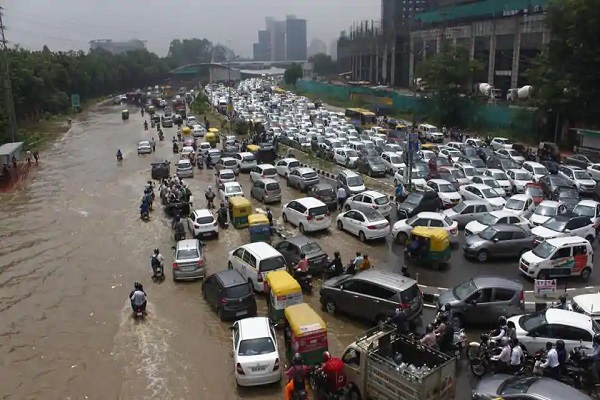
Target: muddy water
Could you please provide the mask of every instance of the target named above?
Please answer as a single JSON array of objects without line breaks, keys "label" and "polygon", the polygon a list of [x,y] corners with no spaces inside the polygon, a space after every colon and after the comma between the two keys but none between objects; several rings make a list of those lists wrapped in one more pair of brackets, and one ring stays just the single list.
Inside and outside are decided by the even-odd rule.
[{"label": "muddy water", "polygon": [[[168,221],[156,210],[148,224],[139,221],[137,209],[144,182],[149,179],[151,156],[136,156],[136,142],[150,135],[143,132],[141,118],[134,113],[129,121],[121,121],[119,109],[109,107],[90,114],[42,156],[40,165],[27,187],[17,194],[0,197],[0,358],[0,394],[3,399],[178,399],[204,398],[235,399],[240,398],[281,399],[281,385],[246,390],[236,388],[233,373],[229,324],[221,323],[201,299],[201,282],[176,284],[169,279],[159,285],[151,283],[149,260],[153,247],[159,246],[169,263],[172,240]],[[207,243],[208,271],[226,269],[226,252],[248,240],[245,231],[230,229],[216,241]],[[337,354],[365,327],[342,318],[323,315],[329,326],[330,349]],[[138,324],[131,319],[127,296],[135,279],[143,282],[149,297],[149,317]],[[336,249],[349,256],[356,250],[358,241],[333,230],[321,238],[320,243],[330,254]],[[198,198],[208,184],[214,185],[214,176],[209,171],[197,171],[196,177],[187,181]],[[166,129],[167,141],[158,143],[157,155],[174,160],[168,140],[176,130]],[[117,147],[122,149],[125,159],[121,166],[114,161]],[[319,309],[317,292],[306,299],[315,309]],[[388,252],[385,244],[378,244],[378,257],[384,257]],[[247,192],[251,188],[246,175],[239,178]],[[298,192],[285,191],[284,200],[300,196]],[[259,298],[259,307],[264,315],[264,301]]]}]

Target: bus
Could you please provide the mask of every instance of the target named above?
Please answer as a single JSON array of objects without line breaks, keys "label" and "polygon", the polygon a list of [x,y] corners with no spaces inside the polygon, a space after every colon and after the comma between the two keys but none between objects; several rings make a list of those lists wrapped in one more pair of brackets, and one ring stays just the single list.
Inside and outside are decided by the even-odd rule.
[{"label": "bus", "polygon": [[360,108],[348,108],[345,112],[345,116],[349,118],[353,125],[367,128],[371,126],[376,124],[376,114],[368,110]]}]

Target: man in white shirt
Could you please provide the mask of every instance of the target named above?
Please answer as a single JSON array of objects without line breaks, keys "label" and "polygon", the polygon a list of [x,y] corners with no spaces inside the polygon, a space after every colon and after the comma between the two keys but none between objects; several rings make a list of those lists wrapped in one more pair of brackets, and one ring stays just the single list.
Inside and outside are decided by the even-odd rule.
[{"label": "man in white shirt", "polygon": [[346,191],[343,187],[339,187],[337,191],[337,197],[339,209],[341,212],[343,209],[344,204],[347,197],[347,195]]},{"label": "man in white shirt", "polygon": [[519,370],[521,366],[521,365],[524,355],[523,351],[517,338],[512,339],[512,351],[511,355],[510,366],[511,370],[515,372]]},{"label": "man in white shirt", "polygon": [[497,356],[492,356],[492,361],[496,362],[495,367],[495,372],[503,372],[507,370],[509,365],[511,361],[511,353],[512,351],[508,337],[503,337],[500,342],[502,347],[501,353]]},{"label": "man in white shirt", "polygon": [[558,357],[558,354],[556,350],[553,346],[552,342],[547,342],[546,345],[547,355],[547,360],[539,366],[544,369],[546,374],[552,378],[557,379],[559,375],[560,369],[560,365]]}]

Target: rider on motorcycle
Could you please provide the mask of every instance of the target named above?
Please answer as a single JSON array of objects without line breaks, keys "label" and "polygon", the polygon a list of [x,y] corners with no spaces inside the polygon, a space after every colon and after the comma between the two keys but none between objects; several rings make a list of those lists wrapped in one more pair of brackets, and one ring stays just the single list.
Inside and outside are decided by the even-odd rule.
[{"label": "rider on motorcycle", "polygon": [[213,201],[215,197],[215,193],[213,191],[211,186],[208,186],[207,190],[205,192],[205,197],[207,201],[207,207],[210,208],[214,207]]},{"label": "rider on motorcycle", "polygon": [[182,240],[182,238],[185,238],[185,227],[179,216],[177,216],[174,221],[173,226],[175,232],[175,236],[176,240]]},{"label": "rider on motorcycle", "polygon": [[122,153],[120,149],[118,149],[116,155],[118,161],[120,161],[124,158],[123,157]]},{"label": "rider on motorcycle", "polygon": [[141,308],[143,312],[145,312],[147,303],[146,294],[141,283],[135,281],[134,286],[134,290],[132,290],[129,296],[130,301],[133,312],[135,312],[137,307]]},{"label": "rider on motorcycle", "polygon": [[544,369],[544,374],[549,376],[552,378],[557,379],[559,375],[560,371],[560,364],[557,351],[553,347],[553,343],[548,341],[546,344],[547,358],[545,362],[539,366]]},{"label": "rider on motorcycle", "polygon": [[491,359],[495,364],[495,372],[503,372],[508,370],[511,360],[511,355],[512,349],[510,345],[510,341],[508,337],[502,337],[500,344],[502,348],[500,354],[496,356],[492,356]]},{"label": "rider on motorcycle", "polygon": [[140,208],[140,214],[141,218],[144,218],[144,216],[149,214],[149,209],[150,205],[148,203],[146,198],[144,197],[142,200],[142,202]]},{"label": "rider on motorcycle", "polygon": [[559,303],[555,308],[559,309],[568,310],[569,310],[569,306],[567,302],[567,298],[564,294],[559,297]]},{"label": "rider on motorcycle", "polygon": [[328,385],[326,389],[328,393],[335,393],[342,390],[346,385],[346,378],[344,372],[344,364],[342,360],[338,358],[332,357],[328,351],[323,352],[323,364],[321,370],[326,373],[327,377]]},{"label": "rider on motorcycle", "polygon": [[147,121],[144,121],[144,130],[148,130],[148,125]]},{"label": "rider on motorcycle", "polygon": [[502,316],[498,319],[499,326],[498,330],[498,334],[495,336],[489,338],[492,340],[498,341],[503,337],[508,335],[508,330],[507,321],[506,317]]},{"label": "rider on motorcycle", "polygon": [[164,272],[164,257],[160,253],[158,248],[156,248],[155,247],[153,256],[151,258],[151,266],[153,270],[153,278],[157,278],[157,269],[161,267],[163,268],[163,274]]},{"label": "rider on motorcycle", "polygon": [[228,211],[226,206],[224,202],[222,201],[219,208],[217,212],[217,217],[218,221],[221,225],[225,225],[226,222],[227,224],[227,213]]},{"label": "rider on motorcycle", "polygon": [[305,365],[300,354],[296,353],[293,358],[293,366],[283,373],[290,381],[285,387],[285,396],[286,400],[293,400],[295,395],[300,395],[305,397],[297,397],[302,400],[307,399],[306,378],[311,369],[311,368]]},{"label": "rider on motorcycle", "polygon": [[600,334],[596,334],[593,338],[593,353],[590,358],[593,360],[592,371],[596,384],[600,384]]},{"label": "rider on motorcycle", "polygon": [[335,277],[343,274],[344,272],[343,266],[340,253],[339,251],[335,251],[334,254],[334,259],[330,261],[330,262],[327,268],[329,278],[330,277]]}]

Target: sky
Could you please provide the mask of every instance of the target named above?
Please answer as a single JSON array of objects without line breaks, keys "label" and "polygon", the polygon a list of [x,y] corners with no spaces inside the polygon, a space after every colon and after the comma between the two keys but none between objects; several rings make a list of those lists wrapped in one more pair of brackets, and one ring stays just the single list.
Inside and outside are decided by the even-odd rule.
[{"label": "sky", "polygon": [[257,41],[257,31],[265,28],[265,17],[271,16],[277,19],[285,19],[285,15],[292,14],[307,20],[307,34],[308,44],[314,38],[321,39],[329,46],[342,30],[347,30],[354,21],[380,19],[380,0],[219,0],[215,1],[199,0],[10,0],[3,0],[4,14],[3,20],[8,42],[30,49],[41,49],[45,44],[53,51],[78,49],[89,50],[89,40],[100,39],[127,40],[133,38],[146,40],[148,49],[162,56],[167,54],[169,43],[174,39],[205,38],[215,43],[221,43],[231,48],[238,54],[244,56],[252,56],[252,44]]}]

